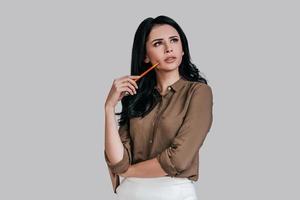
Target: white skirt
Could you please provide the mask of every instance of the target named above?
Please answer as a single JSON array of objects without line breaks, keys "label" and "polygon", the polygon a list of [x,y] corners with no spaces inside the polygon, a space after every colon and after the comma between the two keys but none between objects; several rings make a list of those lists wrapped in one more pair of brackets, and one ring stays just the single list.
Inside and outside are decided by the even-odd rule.
[{"label": "white skirt", "polygon": [[186,178],[182,178],[166,176],[164,177],[147,178],[127,177],[123,178],[116,190],[117,194],[117,199],[120,200],[197,200],[196,190],[193,181]]}]

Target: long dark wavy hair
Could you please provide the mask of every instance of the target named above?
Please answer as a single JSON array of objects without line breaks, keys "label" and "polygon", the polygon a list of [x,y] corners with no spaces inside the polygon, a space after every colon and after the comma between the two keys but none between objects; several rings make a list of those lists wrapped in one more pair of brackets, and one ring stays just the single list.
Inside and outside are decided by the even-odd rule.
[{"label": "long dark wavy hair", "polygon": [[[182,58],[182,61],[179,67],[179,75],[184,79],[190,81],[201,82],[207,84],[207,80],[201,76],[199,71],[195,65],[191,62],[189,50],[188,41],[182,29],[174,20],[169,17],[162,15],[155,18],[149,17],[142,21],[138,27],[135,34],[134,39],[132,50],[131,65],[131,75],[139,75],[152,66],[152,63],[145,63],[144,61],[146,54],[146,43],[149,34],[152,29],[155,25],[161,25],[166,24],[174,27],[177,31],[180,37],[182,43],[182,47],[184,54]],[[119,127],[129,122],[129,119],[135,117],[143,117],[151,111],[154,107],[158,101],[160,97],[159,93],[154,89],[156,85],[156,75],[154,70],[151,70],[147,75],[137,81],[138,86],[137,95],[132,95],[124,96],[121,101],[122,107],[122,111],[119,113],[114,113],[117,115],[121,115],[119,122]]]}]

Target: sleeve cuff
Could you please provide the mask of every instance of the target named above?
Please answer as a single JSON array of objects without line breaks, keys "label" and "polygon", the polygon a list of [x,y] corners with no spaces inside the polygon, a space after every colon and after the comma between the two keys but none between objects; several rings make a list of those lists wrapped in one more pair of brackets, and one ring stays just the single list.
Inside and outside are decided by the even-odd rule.
[{"label": "sleeve cuff", "polygon": [[123,173],[127,171],[130,165],[130,161],[128,153],[126,148],[124,147],[123,157],[122,160],[117,163],[113,164],[112,165],[108,158],[105,150],[104,149],[104,154],[105,160],[107,164],[107,165],[111,171],[112,173],[117,174]]},{"label": "sleeve cuff", "polygon": [[165,150],[161,153],[156,156],[156,157],[162,168],[169,176],[174,177],[179,174],[180,174],[177,169],[176,169],[174,164],[173,164],[171,160],[171,156],[168,155],[168,150],[170,149],[167,149]]}]

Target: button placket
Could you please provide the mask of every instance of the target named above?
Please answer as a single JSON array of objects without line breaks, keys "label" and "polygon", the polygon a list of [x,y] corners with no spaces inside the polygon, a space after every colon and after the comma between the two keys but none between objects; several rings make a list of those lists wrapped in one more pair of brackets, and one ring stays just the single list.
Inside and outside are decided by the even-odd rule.
[{"label": "button placket", "polygon": [[164,97],[161,97],[161,99],[159,101],[157,109],[155,114],[155,118],[152,123],[153,129],[152,133],[152,137],[150,138],[149,143],[152,144],[153,142],[154,135],[156,131],[157,127],[157,124],[161,116],[162,111],[163,113],[165,101]]},{"label": "button placket", "polygon": [[157,121],[158,115],[159,112],[161,107],[162,101],[160,100],[158,104],[157,111],[156,109],[154,120],[153,119],[152,124],[153,128],[152,135],[149,140],[149,143],[152,144],[153,142],[154,135],[155,129],[155,125]]},{"label": "button placket", "polygon": [[162,113],[165,109],[165,100],[166,99],[162,98],[160,103],[159,108],[157,111],[154,125],[153,132],[154,133],[156,131],[157,127],[157,123],[158,123],[160,118],[162,117]]}]

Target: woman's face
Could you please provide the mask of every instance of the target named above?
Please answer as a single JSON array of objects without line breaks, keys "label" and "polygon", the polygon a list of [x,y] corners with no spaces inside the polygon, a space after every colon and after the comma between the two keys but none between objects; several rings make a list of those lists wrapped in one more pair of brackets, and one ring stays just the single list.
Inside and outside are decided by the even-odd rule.
[{"label": "woman's face", "polygon": [[183,54],[182,45],[180,37],[176,29],[169,25],[163,24],[165,25],[155,25],[150,32],[146,44],[146,56],[144,61],[148,64],[149,60],[152,64],[160,63],[158,67],[163,70],[173,70],[177,68],[181,63]]}]

